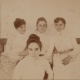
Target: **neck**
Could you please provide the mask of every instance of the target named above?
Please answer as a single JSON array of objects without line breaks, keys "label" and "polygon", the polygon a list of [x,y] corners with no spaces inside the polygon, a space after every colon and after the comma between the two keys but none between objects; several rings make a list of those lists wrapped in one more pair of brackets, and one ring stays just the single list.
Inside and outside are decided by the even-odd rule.
[{"label": "neck", "polygon": [[39,57],[38,55],[37,57],[33,57],[34,61],[38,59]]},{"label": "neck", "polygon": [[42,34],[46,33],[46,31],[42,32],[38,31],[40,30],[35,30],[39,33]]}]

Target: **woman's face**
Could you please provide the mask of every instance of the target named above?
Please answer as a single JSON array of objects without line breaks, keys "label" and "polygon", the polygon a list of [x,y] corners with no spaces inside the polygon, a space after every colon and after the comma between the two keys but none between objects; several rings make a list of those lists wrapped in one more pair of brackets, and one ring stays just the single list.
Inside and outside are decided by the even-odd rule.
[{"label": "woman's face", "polygon": [[47,25],[45,21],[39,21],[37,26],[37,30],[41,33],[45,32],[47,27]]},{"label": "woman's face", "polygon": [[58,23],[54,23],[54,25],[57,31],[60,32],[65,28],[65,25],[64,24],[60,19]]},{"label": "woman's face", "polygon": [[24,24],[19,27],[17,29],[20,34],[24,34],[26,30],[26,25]]},{"label": "woman's face", "polygon": [[30,55],[35,58],[39,57],[40,49],[39,45],[37,43],[33,42],[34,43],[30,43],[28,47],[28,51],[29,55]]}]

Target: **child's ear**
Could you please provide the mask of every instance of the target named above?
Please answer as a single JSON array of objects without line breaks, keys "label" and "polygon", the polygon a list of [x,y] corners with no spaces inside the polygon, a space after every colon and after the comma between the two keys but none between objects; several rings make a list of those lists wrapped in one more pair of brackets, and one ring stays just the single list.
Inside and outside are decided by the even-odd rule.
[{"label": "child's ear", "polygon": [[54,23],[54,26],[56,26],[56,23]]},{"label": "child's ear", "polygon": [[63,29],[65,29],[65,24],[64,27]]}]

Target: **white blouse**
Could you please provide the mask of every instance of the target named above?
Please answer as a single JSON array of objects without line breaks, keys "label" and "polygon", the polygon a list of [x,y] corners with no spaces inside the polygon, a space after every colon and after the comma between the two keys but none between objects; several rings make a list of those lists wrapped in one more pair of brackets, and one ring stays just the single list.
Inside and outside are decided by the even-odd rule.
[{"label": "white blouse", "polygon": [[[31,56],[27,56],[27,57],[20,61],[18,65],[16,67],[14,71],[13,79],[23,80],[24,79],[28,79],[26,80],[31,79],[35,79],[35,80],[37,79],[40,80],[38,79],[42,80],[44,77],[45,71],[50,70],[51,73],[51,71],[50,66],[47,60],[41,57],[37,58],[39,59],[34,60]],[[52,73],[51,75],[53,75]]]},{"label": "white blouse", "polygon": [[40,32],[36,30],[34,33],[35,34],[39,36],[42,43],[42,49],[41,54],[45,55],[48,49],[50,41],[50,38],[47,32],[43,33],[40,33]]},{"label": "white blouse", "polygon": [[70,35],[66,30],[62,30],[64,31],[58,32],[55,34],[54,35],[51,39],[50,43],[47,54],[49,56],[51,56],[55,45],[55,49],[56,48],[58,52],[64,51],[69,49],[73,49],[73,51],[72,51],[67,54],[64,54],[60,56],[63,57],[64,56],[65,58],[68,54],[69,55],[73,57],[78,53],[78,46],[75,38]]},{"label": "white blouse", "polygon": [[17,59],[21,56],[18,56],[18,55],[21,51],[22,53],[25,48],[27,43],[26,43],[28,38],[30,34],[27,32],[23,33],[25,34],[20,34],[16,29],[13,34],[12,33],[9,39],[8,37],[7,43],[5,47],[5,51],[4,51],[3,55],[6,55],[13,59]]}]

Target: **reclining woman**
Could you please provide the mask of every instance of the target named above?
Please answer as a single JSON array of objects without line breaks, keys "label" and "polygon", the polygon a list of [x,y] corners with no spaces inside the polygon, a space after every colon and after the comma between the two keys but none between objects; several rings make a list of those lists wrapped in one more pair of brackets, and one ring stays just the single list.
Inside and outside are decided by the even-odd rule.
[{"label": "reclining woman", "polygon": [[[8,37],[7,43],[5,47],[5,49],[3,53],[2,53],[0,65],[0,70],[1,68],[4,72],[5,73],[7,73],[5,75],[3,74],[5,76],[2,78],[0,76],[0,79],[3,79],[3,78],[7,79],[7,78],[10,79],[11,79],[12,74],[10,73],[12,73],[14,68],[18,61],[22,59],[23,57],[24,56],[19,56],[19,54],[21,54],[23,52],[26,45],[26,39],[28,39],[29,35],[28,37],[28,33],[26,29],[26,21],[24,19],[16,18],[14,22],[15,32],[13,34],[9,34],[11,35],[9,39]],[[7,74],[9,76],[6,77]],[[0,75],[2,75],[1,73]]]}]

